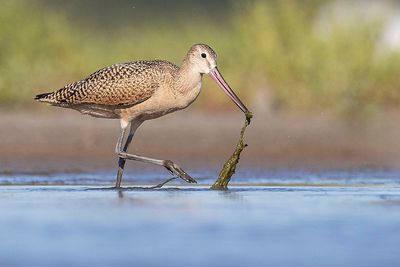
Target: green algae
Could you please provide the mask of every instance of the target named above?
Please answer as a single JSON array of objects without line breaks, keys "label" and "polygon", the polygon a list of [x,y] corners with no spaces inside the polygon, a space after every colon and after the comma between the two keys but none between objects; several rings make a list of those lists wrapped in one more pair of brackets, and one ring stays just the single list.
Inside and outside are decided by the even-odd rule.
[{"label": "green algae", "polygon": [[224,164],[222,169],[220,172],[218,177],[214,183],[209,189],[216,190],[228,190],[228,185],[235,171],[240,158],[240,154],[247,145],[244,142],[244,134],[247,127],[249,125],[253,115],[251,112],[246,112],[246,118],[245,123],[241,130],[239,140],[237,144],[234,152],[228,160]]}]

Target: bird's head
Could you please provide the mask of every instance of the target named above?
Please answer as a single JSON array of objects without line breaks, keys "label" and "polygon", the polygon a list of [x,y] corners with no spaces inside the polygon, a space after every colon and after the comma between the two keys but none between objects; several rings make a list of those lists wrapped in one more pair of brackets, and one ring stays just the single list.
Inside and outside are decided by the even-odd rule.
[{"label": "bird's head", "polygon": [[247,114],[249,111],[229,86],[222,76],[217,67],[217,55],[212,48],[205,44],[196,44],[191,47],[187,55],[186,60],[188,60],[190,65],[193,70],[197,71],[201,74],[209,74],[211,78],[215,81],[243,112]]},{"label": "bird's head", "polygon": [[212,48],[205,44],[197,44],[192,46],[188,52],[187,57],[190,63],[192,68],[199,72],[201,74],[209,74],[211,70],[211,69],[215,68],[217,64],[216,62],[217,58],[216,54]]}]

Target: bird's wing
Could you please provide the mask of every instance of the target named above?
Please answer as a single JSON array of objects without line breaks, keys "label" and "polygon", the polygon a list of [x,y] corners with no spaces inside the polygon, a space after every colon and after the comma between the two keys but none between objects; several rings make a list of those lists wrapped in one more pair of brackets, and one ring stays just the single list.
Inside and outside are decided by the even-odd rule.
[{"label": "bird's wing", "polygon": [[144,101],[151,97],[156,90],[161,85],[163,78],[163,71],[158,61],[139,61],[129,63],[117,64],[101,69],[83,80],[69,84],[52,94],[52,97],[59,103],[64,103],[72,105],[86,104],[90,104],[112,106],[117,106],[134,105]]}]

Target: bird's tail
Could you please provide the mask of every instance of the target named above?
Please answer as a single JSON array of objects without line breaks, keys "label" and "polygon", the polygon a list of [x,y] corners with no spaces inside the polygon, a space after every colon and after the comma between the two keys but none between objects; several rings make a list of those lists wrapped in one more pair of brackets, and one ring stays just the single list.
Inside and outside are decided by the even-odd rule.
[{"label": "bird's tail", "polygon": [[35,96],[34,100],[39,101],[37,102],[42,102],[53,103],[57,102],[55,98],[53,97],[53,93],[41,93],[43,94],[39,94]]}]

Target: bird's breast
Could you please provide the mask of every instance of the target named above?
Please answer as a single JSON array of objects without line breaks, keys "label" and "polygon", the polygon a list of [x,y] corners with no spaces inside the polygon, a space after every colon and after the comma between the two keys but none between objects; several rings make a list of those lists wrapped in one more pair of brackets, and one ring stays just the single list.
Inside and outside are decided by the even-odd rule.
[{"label": "bird's breast", "polygon": [[173,88],[163,87],[159,88],[149,99],[141,103],[129,108],[119,110],[120,117],[127,121],[129,121],[135,118],[139,117],[144,120],[153,119],[167,114],[175,111],[183,109],[189,106],[198,96],[200,92],[201,88],[201,82],[191,88],[187,90],[183,91],[178,91]]},{"label": "bird's breast", "polygon": [[201,81],[191,88],[182,92],[182,91],[175,94],[176,96],[176,102],[178,103],[178,107],[181,109],[188,107],[191,104],[196,100],[200,92],[201,88]]}]

